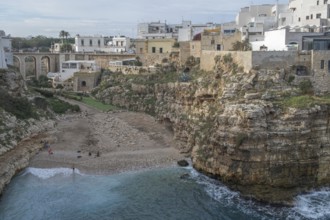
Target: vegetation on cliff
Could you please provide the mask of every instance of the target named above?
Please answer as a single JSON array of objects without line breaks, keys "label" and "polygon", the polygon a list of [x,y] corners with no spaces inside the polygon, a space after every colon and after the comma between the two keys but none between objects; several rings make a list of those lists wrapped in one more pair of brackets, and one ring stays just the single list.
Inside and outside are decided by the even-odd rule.
[{"label": "vegetation on cliff", "polygon": [[[288,203],[298,191],[330,183],[330,170],[325,165],[330,161],[330,157],[324,153],[330,151],[330,144],[327,140],[329,135],[328,122],[330,118],[330,100],[328,96],[314,96],[312,85],[307,77],[300,78],[288,69],[267,70],[263,69],[255,69],[247,73],[243,73],[243,69],[235,63],[230,55],[220,57],[216,57],[216,64],[213,72],[200,72],[191,67],[188,71],[170,72],[162,71],[157,74],[145,75],[125,75],[118,73],[113,73],[104,78],[99,88],[94,91],[95,97],[105,102],[132,110],[150,113],[172,131],[176,140],[181,143],[181,152],[190,153],[195,168],[220,179],[232,187],[239,190],[244,194],[260,200],[275,203]],[[181,80],[184,74],[189,80]]]},{"label": "vegetation on cliff", "polygon": [[[47,90],[39,88],[28,88],[20,75],[13,70],[0,71],[0,155],[14,148],[20,140],[37,134],[54,126],[54,113],[60,114],[69,111],[79,111],[79,106],[75,106],[57,99],[53,95],[52,93]],[[38,85],[43,85],[43,83],[38,82]]]}]

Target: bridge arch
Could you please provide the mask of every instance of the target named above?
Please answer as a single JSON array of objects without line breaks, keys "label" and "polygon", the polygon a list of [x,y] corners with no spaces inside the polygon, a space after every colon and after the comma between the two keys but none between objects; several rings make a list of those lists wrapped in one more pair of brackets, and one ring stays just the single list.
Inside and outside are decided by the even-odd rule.
[{"label": "bridge arch", "polygon": [[[16,62],[15,66],[19,69],[24,79],[28,79],[29,78],[33,75],[37,78],[41,75],[45,75],[49,72],[56,72],[58,64],[59,58],[58,59],[59,54],[47,53],[14,53],[14,58]],[[35,66],[34,67],[35,70],[31,71],[31,66]],[[34,74],[30,73],[33,72]],[[33,64],[30,63],[32,62]]]},{"label": "bridge arch", "polygon": [[24,65],[25,73],[25,79],[29,79],[34,77],[37,78],[38,78],[37,71],[37,61],[36,57],[32,56],[25,56],[24,58],[24,62],[23,62],[25,66]]}]

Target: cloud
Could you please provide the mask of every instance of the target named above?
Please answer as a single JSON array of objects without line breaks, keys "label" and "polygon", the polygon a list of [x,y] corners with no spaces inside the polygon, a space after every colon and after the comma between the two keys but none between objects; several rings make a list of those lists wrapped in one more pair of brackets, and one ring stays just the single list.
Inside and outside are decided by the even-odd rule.
[{"label": "cloud", "polygon": [[[0,3],[0,27],[13,36],[43,35],[50,36],[57,36],[60,30],[64,30],[68,31],[72,34],[100,34],[107,35],[124,34],[130,36],[135,35],[138,22],[165,21],[169,23],[180,23],[182,19],[190,20],[194,23],[216,22],[217,23],[229,21],[234,19],[236,14],[242,7],[250,5],[251,1],[249,0],[230,2],[230,4],[225,0],[160,0],[125,0],[121,1],[107,0],[95,0],[91,1],[81,0],[17,0],[13,1],[4,1]],[[269,3],[274,4],[275,0],[254,0],[254,4],[263,4]],[[281,3],[286,3],[286,0],[282,0]]]}]

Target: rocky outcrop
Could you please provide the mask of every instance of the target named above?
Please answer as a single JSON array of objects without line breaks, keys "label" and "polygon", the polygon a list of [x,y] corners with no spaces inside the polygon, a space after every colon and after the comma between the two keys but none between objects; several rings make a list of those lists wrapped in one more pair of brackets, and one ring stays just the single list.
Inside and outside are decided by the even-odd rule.
[{"label": "rocky outcrop", "polygon": [[22,141],[11,150],[1,155],[0,156],[0,196],[5,186],[11,181],[11,180],[14,175],[21,170],[28,166],[31,157],[38,153],[43,144],[39,142],[48,138],[45,134],[39,134],[28,139]]},{"label": "rocky outcrop", "polygon": [[47,110],[44,105],[45,101],[41,98],[36,96],[36,94],[30,94],[27,90],[24,82],[20,76],[12,71],[2,71],[0,73],[0,155],[0,195],[4,187],[17,172],[27,166],[29,160],[41,147],[40,141],[38,138],[43,137],[44,134],[54,128],[56,122],[47,116]]},{"label": "rocky outcrop", "polygon": [[[219,59],[218,64],[214,72],[203,75],[187,83],[176,82],[134,85],[131,79],[112,78],[111,83],[117,84],[98,91],[97,97],[107,102],[135,110],[144,111],[148,109],[173,132],[175,138],[181,145],[181,151],[191,155],[193,166],[197,169],[219,179],[231,187],[240,191],[246,196],[250,196],[259,200],[274,203],[289,204],[296,193],[315,187],[326,185],[330,183],[330,170],[328,166],[330,158],[329,128],[330,114],[330,101],[315,98],[315,101],[297,106],[288,102],[296,97],[304,97],[300,90],[296,87],[291,86],[287,79],[289,74],[282,70],[274,71],[260,70],[247,73],[239,73],[237,66]],[[152,104],[145,101],[150,99],[155,100]]]}]

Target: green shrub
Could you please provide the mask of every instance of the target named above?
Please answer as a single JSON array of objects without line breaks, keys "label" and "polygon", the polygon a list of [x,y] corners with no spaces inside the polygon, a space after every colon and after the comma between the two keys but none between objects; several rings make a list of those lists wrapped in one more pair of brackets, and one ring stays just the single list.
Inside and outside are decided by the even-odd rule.
[{"label": "green shrub", "polygon": [[244,133],[238,133],[236,137],[235,138],[235,143],[236,147],[238,147],[242,145],[244,141],[248,139],[248,135]]},{"label": "green shrub", "polygon": [[309,95],[313,94],[313,88],[312,84],[310,80],[305,80],[299,83],[299,87],[303,94],[311,94]]},{"label": "green shrub", "polygon": [[294,75],[290,75],[288,79],[288,83],[290,84],[294,81],[295,77]]},{"label": "green shrub", "polygon": [[34,99],[34,103],[37,108],[41,109],[46,110],[48,106],[48,103],[46,99],[39,97],[35,97]]},{"label": "green shrub", "polygon": [[223,57],[224,64],[225,63],[229,63],[233,62],[233,59],[230,52],[229,54],[225,54]]},{"label": "green shrub", "polygon": [[54,96],[53,92],[51,91],[46,90],[42,89],[35,88],[34,90],[38,92],[45,97],[50,98]]},{"label": "green shrub", "polygon": [[16,97],[12,96],[6,91],[2,89],[0,89],[0,106],[6,111],[14,115],[18,118],[21,119],[36,118],[37,116],[32,104],[26,97]]}]

